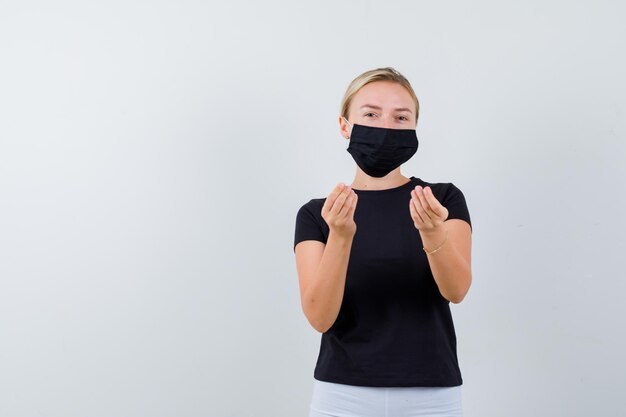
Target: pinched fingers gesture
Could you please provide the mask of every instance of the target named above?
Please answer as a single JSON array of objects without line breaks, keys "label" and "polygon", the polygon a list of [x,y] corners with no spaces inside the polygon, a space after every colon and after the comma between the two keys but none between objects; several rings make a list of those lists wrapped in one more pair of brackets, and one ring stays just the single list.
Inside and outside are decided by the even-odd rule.
[{"label": "pinched fingers gesture", "polygon": [[348,184],[339,183],[331,192],[328,196],[322,208],[322,216],[328,225],[330,230],[333,231],[339,235],[347,237],[352,236],[356,233],[356,224],[354,221],[354,214],[357,203],[357,195]]},{"label": "pinched fingers gesture", "polygon": [[432,193],[432,189],[428,186],[424,188],[418,185],[411,192],[412,197],[409,203],[410,212],[415,226],[418,230],[428,232],[433,230],[442,224],[448,217],[448,211],[436,198]]}]

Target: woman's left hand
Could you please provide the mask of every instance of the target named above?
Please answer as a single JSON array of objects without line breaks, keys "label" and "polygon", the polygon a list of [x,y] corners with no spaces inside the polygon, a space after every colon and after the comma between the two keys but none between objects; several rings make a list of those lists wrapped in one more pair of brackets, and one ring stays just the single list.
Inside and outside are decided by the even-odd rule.
[{"label": "woman's left hand", "polygon": [[431,232],[439,228],[448,217],[448,211],[434,196],[430,187],[425,187],[417,186],[411,192],[412,197],[409,203],[410,212],[416,228],[421,232]]}]

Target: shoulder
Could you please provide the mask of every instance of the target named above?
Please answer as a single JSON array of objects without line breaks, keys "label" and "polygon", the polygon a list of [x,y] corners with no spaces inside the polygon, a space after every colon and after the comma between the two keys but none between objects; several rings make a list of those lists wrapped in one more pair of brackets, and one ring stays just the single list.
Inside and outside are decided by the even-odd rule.
[{"label": "shoulder", "polygon": [[306,211],[310,212],[317,213],[319,212],[321,215],[321,210],[325,202],[326,198],[312,198],[305,203],[301,205],[299,211]]},{"label": "shoulder", "polygon": [[456,186],[453,182],[431,182],[425,181],[421,179],[417,179],[417,183],[423,187],[427,186],[432,189],[433,193],[439,201],[446,200],[452,198],[457,198],[464,195],[460,188]]},{"label": "shoulder", "polygon": [[305,203],[301,205],[299,209],[297,214],[297,218],[305,217],[309,219],[314,220],[322,226],[326,226],[325,220],[323,218],[321,213],[324,204],[327,198],[312,198]]},{"label": "shoulder", "polygon": [[297,244],[304,240],[317,240],[326,243],[330,232],[329,228],[322,216],[321,212],[325,199],[323,198],[314,198],[311,199],[300,207],[297,213],[295,222],[294,251]]}]

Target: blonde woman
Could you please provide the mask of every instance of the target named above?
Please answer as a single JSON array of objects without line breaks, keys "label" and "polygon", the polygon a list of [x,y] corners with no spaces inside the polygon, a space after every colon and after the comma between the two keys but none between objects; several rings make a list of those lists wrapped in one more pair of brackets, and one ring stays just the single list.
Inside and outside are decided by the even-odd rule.
[{"label": "blonde woman", "polygon": [[325,198],[315,198],[302,205],[296,216],[294,249],[303,312],[313,328],[322,333],[319,354],[314,372],[313,390],[309,417],[362,416],[462,416],[461,387],[462,379],[457,357],[456,336],[449,303],[461,303],[471,286],[471,221],[463,192],[452,183],[430,183],[416,176],[406,177],[400,171],[401,165],[412,157],[418,149],[416,130],[419,102],[408,80],[395,69],[388,67],[368,71],[355,78],[348,87],[342,102],[339,122],[341,135],[348,141],[347,150],[356,163],[356,176],[350,185],[338,183]]}]

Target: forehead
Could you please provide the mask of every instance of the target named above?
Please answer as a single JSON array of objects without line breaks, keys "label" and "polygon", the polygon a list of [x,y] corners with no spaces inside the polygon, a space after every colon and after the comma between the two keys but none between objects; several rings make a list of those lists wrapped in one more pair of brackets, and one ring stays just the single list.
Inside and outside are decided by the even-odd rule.
[{"label": "forehead", "polygon": [[379,106],[383,108],[407,107],[415,110],[415,104],[410,94],[405,87],[395,82],[387,81],[375,81],[364,86],[354,95],[351,107],[356,109],[365,104],[370,104]]}]

